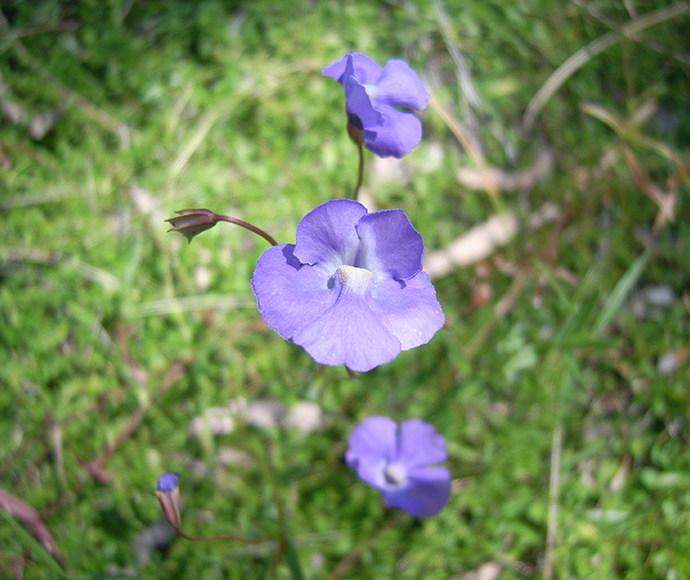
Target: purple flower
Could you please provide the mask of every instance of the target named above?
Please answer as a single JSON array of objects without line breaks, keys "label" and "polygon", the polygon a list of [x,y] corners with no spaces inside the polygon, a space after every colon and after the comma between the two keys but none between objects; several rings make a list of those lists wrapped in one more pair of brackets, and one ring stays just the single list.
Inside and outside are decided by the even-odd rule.
[{"label": "purple flower", "polygon": [[421,123],[414,114],[398,110],[394,107],[404,107],[416,110],[423,110],[427,105],[430,96],[424,84],[406,62],[397,59],[389,60],[384,69],[368,56],[358,53],[349,53],[344,58],[324,69],[323,74],[335,79],[344,87],[346,98],[346,109],[349,122],[363,132],[363,136],[365,147],[380,157],[391,157],[401,158],[406,155],[420,142],[422,134]]},{"label": "purple flower", "polygon": [[422,236],[415,230],[402,210],[382,210],[370,214],[359,202],[345,199],[327,201],[308,213],[298,224],[295,244],[282,244],[269,249],[260,258],[252,279],[252,285],[258,301],[258,308],[268,325],[284,338],[301,346],[319,363],[327,365],[344,365],[355,371],[366,371],[394,359],[401,352],[428,342],[443,324],[445,318],[428,277],[422,270],[424,247]]},{"label": "purple flower", "polygon": [[180,477],[179,473],[171,472],[167,472],[159,478],[157,490],[160,492],[173,492],[177,488]]},{"label": "purple flower", "polygon": [[175,529],[179,531],[181,523],[180,510],[180,491],[178,486],[180,475],[173,472],[167,472],[159,478],[157,489],[155,493],[159,500],[164,516],[167,520]]},{"label": "purple flower", "polygon": [[431,465],[447,460],[447,450],[444,438],[436,432],[433,426],[416,418],[404,422],[399,426],[392,420],[386,417],[377,416],[368,418],[353,430],[345,458],[348,465],[355,470],[361,479],[379,489],[388,503],[393,507],[397,507],[419,518],[426,518],[435,515],[442,509],[449,499],[451,478],[449,471],[445,468]]}]

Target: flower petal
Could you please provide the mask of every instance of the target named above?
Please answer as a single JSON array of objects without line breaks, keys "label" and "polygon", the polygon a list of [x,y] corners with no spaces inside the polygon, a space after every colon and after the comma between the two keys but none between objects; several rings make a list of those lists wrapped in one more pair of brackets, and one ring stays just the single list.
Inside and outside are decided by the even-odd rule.
[{"label": "flower petal", "polygon": [[287,340],[291,340],[296,331],[311,322],[332,306],[339,295],[328,288],[329,273],[319,266],[303,265],[294,255],[295,246],[291,244],[282,244],[271,248],[262,255],[257,264],[251,283],[258,302],[258,308],[269,327],[277,331],[279,335]]},{"label": "flower petal", "polygon": [[445,467],[426,467],[416,469],[408,472],[408,485],[404,488],[394,491],[382,491],[383,496],[392,507],[397,507],[419,518],[427,518],[435,515],[440,512],[447,502],[450,496],[450,489],[451,479],[450,472]]},{"label": "flower petal", "polygon": [[351,52],[341,59],[330,65],[326,67],[321,71],[323,75],[334,79],[343,85],[343,80],[342,78],[346,68],[348,60],[351,56]]},{"label": "flower petal", "polygon": [[389,276],[398,280],[404,280],[414,277],[422,268],[422,263],[424,252],[424,244],[422,236],[415,230],[410,221],[401,209],[394,210],[381,210],[363,216],[359,221],[356,227],[361,242],[355,265],[369,270],[373,272],[384,272]]},{"label": "flower petal", "polygon": [[377,279],[372,288],[372,296],[371,307],[377,314],[379,319],[390,332],[400,340],[402,350],[408,350],[427,343],[443,325],[445,321],[445,316],[437,299],[435,290],[426,273],[420,271],[414,278],[403,281],[386,278]]},{"label": "flower petal", "polygon": [[166,472],[159,478],[157,488],[158,492],[173,492],[177,488],[180,477],[179,473],[171,472]]},{"label": "flower petal", "polygon": [[353,371],[366,372],[377,366],[392,361],[401,351],[401,342],[388,331],[370,305],[372,301],[368,291],[363,293],[352,291],[341,283],[336,275],[333,289],[340,293],[337,301],[326,311],[294,334],[293,341],[304,348],[318,363],[328,365],[345,365]]},{"label": "flower petal", "polygon": [[368,56],[362,53],[350,53],[353,73],[351,74],[363,85],[374,84],[378,82],[384,70],[379,64]]},{"label": "flower petal", "polygon": [[388,61],[383,72],[375,86],[369,88],[369,95],[375,102],[379,102],[394,106],[402,106],[417,110],[422,110],[426,108],[430,96],[424,84],[418,77],[416,72],[403,60],[394,59]]},{"label": "flower petal", "polygon": [[363,126],[365,147],[380,157],[390,157],[401,158],[408,154],[421,140],[422,132],[422,125],[418,118],[412,113],[398,111],[391,106],[383,103],[376,103],[376,109],[384,116],[379,126]]},{"label": "flower petal", "polygon": [[317,207],[306,215],[300,222],[297,228],[294,255],[302,264],[327,264],[331,269],[331,275],[339,265],[344,264],[353,264],[359,245],[359,240],[355,227],[361,217],[367,213],[366,207],[355,201],[347,199],[338,199],[329,201]]},{"label": "flower petal", "polygon": [[398,425],[388,417],[374,416],[366,419],[352,431],[349,442],[349,446],[345,456],[346,462],[350,468],[355,469],[362,480],[380,489],[385,485],[384,470],[388,462],[394,459],[396,451]]},{"label": "flower petal", "polygon": [[448,457],[445,439],[438,433],[432,425],[419,419],[411,419],[401,423],[397,443],[397,453],[396,460],[405,466],[410,473],[414,469],[445,461]]},{"label": "flower petal", "polygon": [[377,82],[381,76],[384,69],[372,59],[366,55],[361,53],[347,53],[342,59],[331,65],[323,69],[322,74],[335,79],[344,86],[344,81],[347,76],[353,76],[362,84],[373,84]]},{"label": "flower petal", "polygon": [[352,76],[347,78],[344,85],[346,97],[346,111],[348,115],[348,119],[358,128],[362,129],[368,127],[377,127],[383,123],[383,115],[376,110],[373,106],[370,98],[365,88]]}]

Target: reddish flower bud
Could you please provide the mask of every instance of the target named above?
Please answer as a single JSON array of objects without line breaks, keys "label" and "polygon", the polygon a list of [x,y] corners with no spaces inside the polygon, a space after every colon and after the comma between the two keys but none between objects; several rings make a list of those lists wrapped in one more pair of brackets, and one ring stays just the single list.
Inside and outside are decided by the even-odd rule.
[{"label": "reddish flower bud", "polygon": [[186,237],[190,244],[193,237],[215,226],[222,218],[214,212],[204,209],[186,209],[174,212],[179,216],[165,220],[173,226],[169,231],[177,231]]}]

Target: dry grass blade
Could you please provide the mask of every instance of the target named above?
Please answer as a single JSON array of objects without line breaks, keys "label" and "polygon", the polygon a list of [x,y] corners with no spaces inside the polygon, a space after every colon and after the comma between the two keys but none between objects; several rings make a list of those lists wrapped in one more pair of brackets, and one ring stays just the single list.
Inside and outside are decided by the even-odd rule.
[{"label": "dry grass blade", "polygon": [[484,189],[494,197],[497,192],[495,184],[491,181],[491,175],[481,150],[470,132],[459,120],[455,118],[447,108],[432,94],[428,104],[446,123],[472,160],[479,169],[484,179]]},{"label": "dry grass blade", "polygon": [[579,106],[581,111],[597,119],[605,124],[615,131],[619,136],[624,137],[628,128],[627,124],[601,106],[591,103],[584,103]]},{"label": "dry grass blade", "polygon": [[253,294],[226,294],[220,295],[208,294],[158,300],[143,303],[132,306],[127,310],[128,317],[133,319],[151,316],[159,316],[186,311],[217,310],[221,311],[255,307],[256,300]]},{"label": "dry grass blade", "polygon": [[13,208],[24,207],[49,203],[62,200],[74,195],[74,189],[65,187],[56,186],[44,191],[35,193],[23,191],[15,195],[6,195],[0,202],[0,210],[8,210]]},{"label": "dry grass blade", "polygon": [[45,250],[34,248],[19,248],[0,246],[0,263],[3,261],[13,261],[34,263],[46,265],[61,265],[66,266],[77,271],[82,277],[98,284],[107,290],[112,291],[118,290],[121,286],[120,281],[117,277],[103,270],[82,262],[75,258],[68,257],[59,252],[50,252]]},{"label": "dry grass blade", "polygon": [[[575,5],[584,10],[591,16],[613,30],[619,30],[619,25],[614,21],[608,17],[601,11],[594,7],[596,3],[592,2],[587,3],[585,0],[572,0]],[[675,52],[670,52],[663,47],[647,39],[646,38],[644,43],[646,47],[651,49],[666,57],[672,58],[685,65],[690,65],[690,56],[677,51]],[[626,6],[627,11],[630,16],[637,16],[635,8],[631,5]]]},{"label": "dry grass blade", "polygon": [[640,139],[640,143],[650,149],[655,151],[659,154],[673,162],[677,169],[679,177],[684,181],[686,185],[690,186],[690,156],[685,159],[665,143],[643,136]]},{"label": "dry grass blade", "polygon": [[564,62],[547,80],[530,102],[523,117],[522,128],[524,132],[528,132],[533,125],[536,118],[547,102],[564,83],[569,78],[592,58],[607,49],[619,42],[620,38],[624,36],[633,40],[638,40],[637,34],[646,28],[662,23],[690,11],[690,2],[681,2],[676,5],[661,9],[635,19],[622,26],[619,31],[612,31],[608,33],[579,50]]},{"label": "dry grass blade", "polygon": [[648,197],[657,204],[659,211],[656,217],[653,230],[658,233],[666,223],[675,223],[676,191],[664,193],[661,189],[646,173],[642,168],[634,154],[630,148],[625,147],[624,152],[627,163],[637,187]]},{"label": "dry grass blade", "polygon": [[670,161],[677,167],[680,178],[690,185],[690,174],[685,160],[666,143],[648,137],[639,130],[657,110],[656,104],[653,99],[649,99],[636,108],[626,119],[621,119],[602,107],[592,103],[582,103],[579,108],[585,113],[601,121],[611,128],[618,136],[623,141],[648,148],[656,152]]},{"label": "dry grass blade", "polygon": [[[639,107],[626,119],[621,119],[600,106],[590,103],[581,104],[580,108],[583,112],[601,121],[611,128],[624,143],[639,144],[655,150],[674,163],[678,169],[680,177],[687,181],[688,176],[681,158],[666,145],[647,138],[637,130],[644,125],[657,108],[652,100],[648,100]],[[654,230],[657,234],[666,223],[675,223],[675,211],[677,192],[672,188],[671,192],[666,193],[647,175],[630,147],[623,144],[622,148],[626,161],[637,187],[660,208],[654,224]]]},{"label": "dry grass blade", "polygon": [[592,103],[584,103],[580,105],[580,109],[585,113],[599,120],[611,128],[621,139],[632,138],[639,139],[639,136],[635,134],[651,117],[657,110],[656,104],[653,99],[649,99],[633,110],[631,114],[625,119],[621,119],[603,107]]},{"label": "dry grass blade", "polygon": [[18,57],[49,85],[55,87],[66,102],[73,100],[80,109],[99,124],[116,134],[120,142],[122,149],[128,149],[131,139],[130,135],[131,131],[126,124],[116,119],[58,80],[33,57],[20,41],[17,35],[13,36],[8,21],[0,10],[0,27],[6,38],[13,39],[12,45]]},{"label": "dry grass blade", "polygon": [[458,44],[453,37],[454,33],[450,20],[441,3],[439,0],[433,0],[432,4],[439,24],[441,34],[455,66],[456,66],[461,98],[465,101],[465,115],[471,115],[471,106],[478,111],[483,111],[484,107],[471,77],[471,73],[466,61]]},{"label": "dry grass blade", "polygon": [[185,143],[181,150],[172,164],[170,170],[170,179],[174,180],[186,165],[193,154],[199,147],[206,137],[211,128],[222,114],[221,110],[216,109],[210,111],[204,115],[203,119],[199,123],[195,132],[191,139]]}]

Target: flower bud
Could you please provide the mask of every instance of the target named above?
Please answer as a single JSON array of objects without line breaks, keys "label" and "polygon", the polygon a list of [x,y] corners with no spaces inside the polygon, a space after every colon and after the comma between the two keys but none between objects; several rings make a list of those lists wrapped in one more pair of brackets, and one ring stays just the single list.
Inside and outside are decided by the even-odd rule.
[{"label": "flower bud", "polygon": [[202,209],[186,209],[174,212],[179,216],[165,220],[173,226],[169,231],[177,231],[186,237],[190,244],[193,237],[215,226],[222,218],[210,210]]}]

